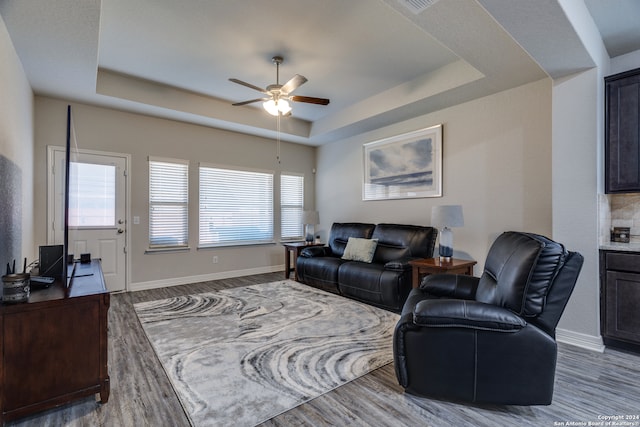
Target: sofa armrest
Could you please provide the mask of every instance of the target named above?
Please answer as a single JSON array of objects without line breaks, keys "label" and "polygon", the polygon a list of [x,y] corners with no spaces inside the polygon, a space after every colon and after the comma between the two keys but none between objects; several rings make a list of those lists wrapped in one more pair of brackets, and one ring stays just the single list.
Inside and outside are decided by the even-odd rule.
[{"label": "sofa armrest", "polygon": [[523,328],[528,324],[525,320],[509,310],[504,308],[475,301],[447,299],[429,299],[418,302],[413,310],[413,321],[415,325],[425,327],[459,327],[504,332],[514,332]]},{"label": "sofa armrest", "polygon": [[444,273],[442,274],[435,274],[424,276],[419,288],[434,296],[449,298],[453,298],[469,300],[475,299],[476,290],[480,279],[477,277],[465,275]]},{"label": "sofa armrest", "polygon": [[392,271],[401,271],[399,272],[410,270],[413,268],[408,262],[415,258],[410,258],[401,258],[389,261],[384,264],[384,269]]},{"label": "sofa armrest", "polygon": [[301,250],[300,256],[308,258],[317,257],[322,257],[331,256],[332,252],[328,246],[311,246]]}]

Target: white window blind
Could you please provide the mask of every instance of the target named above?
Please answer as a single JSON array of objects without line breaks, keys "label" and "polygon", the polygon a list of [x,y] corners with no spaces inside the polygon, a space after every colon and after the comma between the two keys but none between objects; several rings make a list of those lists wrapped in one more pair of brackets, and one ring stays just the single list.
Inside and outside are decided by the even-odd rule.
[{"label": "white window blind", "polygon": [[235,170],[210,166],[200,164],[200,175],[199,246],[219,246],[264,243],[273,242],[273,173],[247,170]]},{"label": "white window blind", "polygon": [[281,174],[281,201],[280,205],[281,217],[281,240],[290,240],[301,239],[303,236],[303,229],[302,218],[304,198],[304,177],[300,175]]},{"label": "white window blind", "polygon": [[149,157],[149,248],[160,248],[183,247],[188,246],[188,161],[169,159],[161,159]]}]

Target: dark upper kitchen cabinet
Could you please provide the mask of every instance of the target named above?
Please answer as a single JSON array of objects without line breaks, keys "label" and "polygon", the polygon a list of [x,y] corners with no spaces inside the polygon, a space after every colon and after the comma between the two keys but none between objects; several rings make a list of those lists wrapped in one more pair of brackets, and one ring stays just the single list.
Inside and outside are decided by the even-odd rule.
[{"label": "dark upper kitchen cabinet", "polygon": [[605,193],[619,193],[640,192],[640,68],[611,76],[605,78]]}]

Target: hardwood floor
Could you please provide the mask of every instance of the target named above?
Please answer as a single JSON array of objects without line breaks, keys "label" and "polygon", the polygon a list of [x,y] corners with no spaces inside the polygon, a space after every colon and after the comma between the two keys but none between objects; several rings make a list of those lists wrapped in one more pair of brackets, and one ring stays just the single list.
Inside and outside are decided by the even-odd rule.
[{"label": "hardwood floor", "polygon": [[[263,426],[472,426],[555,426],[603,421],[606,416],[629,416],[618,420],[628,423],[619,425],[640,426],[640,356],[608,349],[602,354],[567,345],[559,344],[559,350],[554,399],[552,405],[530,407],[473,405],[415,397],[405,393],[397,383],[392,363],[268,421]],[[181,406],[135,315],[133,303],[281,280],[283,273],[271,273],[139,292],[112,295],[109,316],[109,369],[111,381],[111,395],[108,403],[103,405],[90,398],[53,410],[5,424],[9,426],[132,426],[190,426]]]}]

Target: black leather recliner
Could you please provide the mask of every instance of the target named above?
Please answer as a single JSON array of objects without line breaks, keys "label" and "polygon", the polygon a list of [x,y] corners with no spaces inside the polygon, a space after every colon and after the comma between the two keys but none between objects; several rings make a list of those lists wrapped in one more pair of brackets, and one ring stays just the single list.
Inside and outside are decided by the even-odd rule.
[{"label": "black leather recliner", "polygon": [[411,394],[480,403],[527,405],[548,405],[552,401],[557,353],[555,329],[574,287],[583,263],[583,258],[579,253],[566,251],[564,246],[539,235],[517,232],[505,232],[496,239],[489,251],[482,277],[444,274],[426,276],[418,289],[412,290],[405,304],[394,334],[394,358],[396,374],[400,384]]}]

